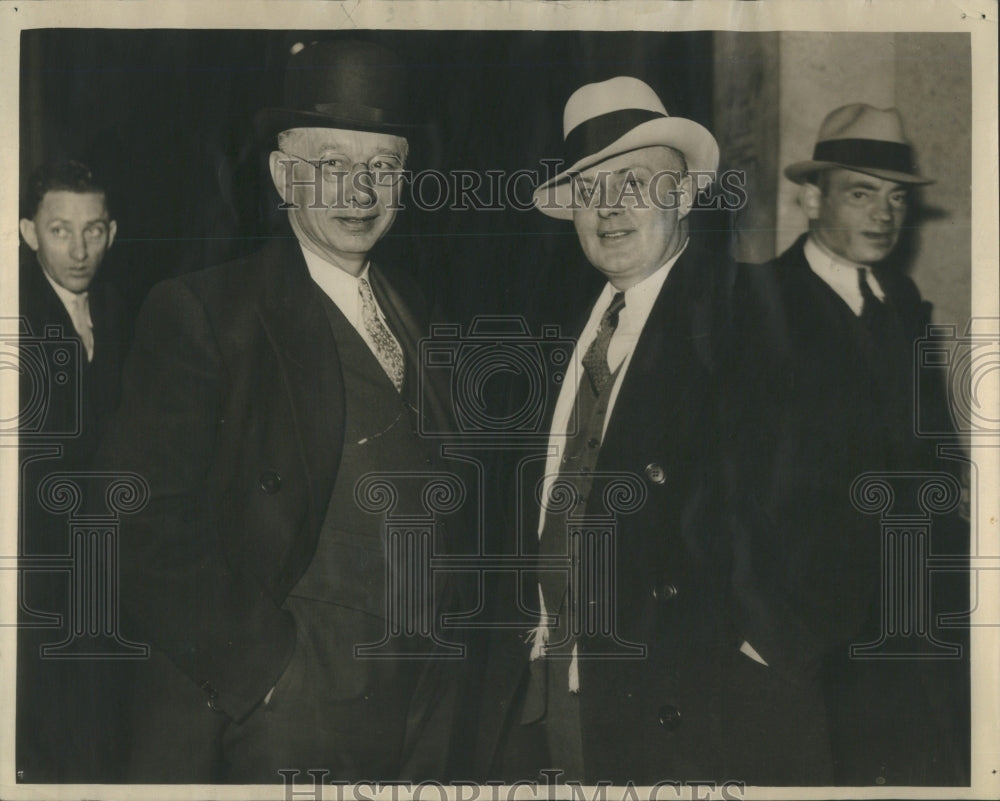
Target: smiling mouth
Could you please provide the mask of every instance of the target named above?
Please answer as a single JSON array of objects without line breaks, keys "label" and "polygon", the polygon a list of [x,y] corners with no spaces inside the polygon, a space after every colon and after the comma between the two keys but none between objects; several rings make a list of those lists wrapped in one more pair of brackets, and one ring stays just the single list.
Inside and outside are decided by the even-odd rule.
[{"label": "smiling mouth", "polygon": [[339,223],[349,229],[358,230],[363,230],[369,228],[375,221],[378,217],[377,213],[369,216],[354,217],[339,216],[335,218]]},{"label": "smiling mouth", "polygon": [[629,230],[616,230],[618,231],[598,232],[598,237],[603,240],[608,241],[612,241],[621,239],[631,234],[633,232]]}]

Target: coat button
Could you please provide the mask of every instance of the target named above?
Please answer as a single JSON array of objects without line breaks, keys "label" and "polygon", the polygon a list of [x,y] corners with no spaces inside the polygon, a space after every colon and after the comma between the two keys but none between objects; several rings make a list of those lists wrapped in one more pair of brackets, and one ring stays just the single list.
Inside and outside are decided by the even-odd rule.
[{"label": "coat button", "polygon": [[677,596],[678,590],[676,586],[667,582],[665,582],[654,586],[652,592],[654,599],[661,601],[667,601]]},{"label": "coat button", "polygon": [[660,464],[654,462],[647,465],[645,469],[645,474],[649,481],[655,484],[661,485],[666,482],[666,472]]},{"label": "coat button", "polygon": [[668,731],[673,731],[677,729],[680,724],[681,716],[680,710],[676,707],[672,705],[664,705],[659,709],[658,718],[660,725]]},{"label": "coat button", "polygon": [[267,470],[262,473],[259,478],[259,487],[262,492],[269,495],[273,495],[279,491],[281,484],[281,476],[275,470]]}]

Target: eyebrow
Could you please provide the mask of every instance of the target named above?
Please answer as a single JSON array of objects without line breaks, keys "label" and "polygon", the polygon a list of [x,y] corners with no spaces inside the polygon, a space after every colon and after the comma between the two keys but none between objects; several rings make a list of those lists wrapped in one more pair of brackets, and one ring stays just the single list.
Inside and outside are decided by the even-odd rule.
[{"label": "eyebrow", "polygon": [[[110,220],[106,217],[101,217],[99,218],[95,218],[84,222],[84,226],[90,226],[96,224],[108,224]],[[62,224],[72,224],[70,220],[65,218],[53,218],[49,224],[59,223]]]},{"label": "eyebrow", "polygon": [[[875,191],[880,191],[880,185],[861,180],[856,180],[849,184],[845,189],[849,190],[861,188]],[[900,184],[896,184],[888,190],[891,194],[898,191],[909,192],[908,188]]]},{"label": "eyebrow", "polygon": [[[609,173],[602,173],[608,175],[619,175],[633,173],[642,170],[649,172],[654,172],[654,170],[644,165],[634,165],[632,166],[624,167]],[[595,178],[582,176],[578,176],[578,180],[592,184]],[[598,175],[602,174],[599,170]]]},{"label": "eyebrow", "polygon": [[[347,147],[341,143],[333,143],[319,146],[317,149],[321,153],[325,151],[346,151]],[[375,155],[386,154],[399,156],[401,151],[388,147],[380,147],[372,154]]]}]

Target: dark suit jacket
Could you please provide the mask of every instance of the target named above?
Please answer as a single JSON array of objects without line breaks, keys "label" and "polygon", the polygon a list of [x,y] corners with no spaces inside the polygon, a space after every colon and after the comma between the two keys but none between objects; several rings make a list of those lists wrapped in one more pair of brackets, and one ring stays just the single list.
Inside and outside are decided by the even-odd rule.
[{"label": "dark suit jacket", "polygon": [[[66,310],[33,253],[21,262],[19,292],[21,326],[20,419],[20,556],[64,557],[71,552],[70,530],[65,516],[47,512],[38,499],[37,490],[46,476],[58,472],[77,472],[89,469],[101,434],[118,401],[120,372],[127,328],[119,295],[112,285],[98,278],[88,291],[94,338],[94,356],[91,362]],[[21,623],[39,623],[29,612],[62,616],[61,627],[20,629],[18,642],[17,767],[26,782],[68,781],[87,782],[114,780],[122,761],[125,741],[118,686],[127,683],[127,668],[120,662],[40,659],[39,647],[54,645],[70,635],[70,583],[64,571],[27,572],[21,576]]]},{"label": "dark suit jacket", "polygon": [[[731,274],[725,260],[690,246],[673,267],[639,338],[607,428],[596,471],[627,472],[642,481],[648,498],[638,511],[618,517],[615,617],[617,637],[648,648],[642,659],[595,659],[598,649],[607,650],[607,642],[585,637],[580,640],[580,701],[586,780],[652,784],[661,780],[728,780],[764,783],[774,775],[797,777],[816,769],[808,750],[813,736],[803,724],[803,711],[818,702],[739,651],[748,635],[740,628],[734,591],[732,544],[721,513],[721,430],[716,418],[720,391],[719,359],[726,323],[726,294]],[[490,650],[491,692],[484,705],[482,759],[495,774],[497,743],[523,734],[511,714],[515,692],[525,673],[529,651],[522,630],[497,635]],[[524,549],[537,547],[537,504],[521,522]],[[528,584],[522,590],[524,603],[537,606],[537,591]],[[600,492],[592,492],[588,511],[596,511]],[[552,663],[555,669],[565,669],[566,661]]]},{"label": "dark suit jacket", "polygon": [[[61,338],[78,347],[78,356],[69,366],[70,379],[66,384],[46,382],[44,389],[35,383],[36,372],[29,369],[21,372],[21,408],[27,411],[36,410],[40,391],[48,401],[44,415],[22,420],[22,435],[30,442],[52,441],[62,446],[61,469],[69,470],[87,466],[95,451],[108,418],[116,407],[119,395],[119,377],[128,335],[121,298],[113,286],[98,277],[89,289],[89,303],[94,335],[94,359],[88,363],[85,350],[65,307],[46,278],[35,256],[31,255],[21,261],[19,281],[19,312],[22,322],[22,347],[27,349],[26,360],[45,363],[51,359],[53,349]],[[51,332],[56,338],[46,338]]]},{"label": "dark suit jacket", "polygon": [[[212,781],[217,739],[226,722],[243,720],[260,702],[290,662],[296,633],[291,615],[280,606],[313,557],[335,478],[343,440],[344,390],[338,352],[316,287],[294,238],[269,244],[259,254],[158,284],[147,297],[124,375],[121,410],[103,447],[102,462],[113,469],[136,470],[152,488],[148,507],[122,523],[121,591],[132,638],[151,643],[156,658],[167,657],[172,666],[154,666],[171,691],[168,697],[151,699],[150,725],[172,730],[174,754],[163,753],[163,764],[175,759],[183,776]],[[417,293],[394,288],[380,268],[370,267],[370,279],[391,324],[399,334],[415,387],[417,356],[413,348],[424,331],[420,310],[411,311]],[[164,680],[163,674],[186,675],[184,680]],[[203,764],[203,768],[183,764],[189,757]]]},{"label": "dark suit jacket", "polygon": [[[859,320],[835,292],[811,271],[803,252],[806,236],[768,265],[742,265],[734,291],[733,392],[728,395],[730,430],[726,474],[729,487],[730,526],[739,547],[734,553],[742,628],[772,668],[823,690],[828,710],[815,719],[816,731],[826,730],[837,783],[874,784],[879,777],[888,784],[949,783],[961,780],[961,758],[956,748],[963,723],[942,718],[931,695],[952,696],[936,674],[949,669],[935,662],[850,660],[848,645],[871,642],[880,635],[881,538],[879,517],[859,510],[851,500],[851,485],[860,474],[873,471],[953,471],[955,463],[934,459],[934,445],[914,436],[912,387],[918,393],[922,410],[936,420],[948,419],[942,388],[934,376],[913,374],[912,343],[923,334],[930,312],[911,281],[899,272],[878,269],[877,275],[900,324],[899,347],[874,357]],[[952,520],[939,521],[932,547],[938,553],[961,553],[963,529]],[[956,667],[955,683],[968,682],[967,663]],[[948,609],[935,586],[935,613]],[[898,382],[892,389],[878,389],[894,373]]]}]

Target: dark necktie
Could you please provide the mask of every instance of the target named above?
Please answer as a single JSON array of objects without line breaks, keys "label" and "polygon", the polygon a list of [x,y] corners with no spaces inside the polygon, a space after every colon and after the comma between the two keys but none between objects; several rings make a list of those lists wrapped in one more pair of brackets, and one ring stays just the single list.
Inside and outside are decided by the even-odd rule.
[{"label": "dark necktie", "polygon": [[607,358],[610,341],[618,325],[620,312],[625,306],[625,293],[617,291],[601,320],[596,336],[583,357],[582,364],[590,380],[595,393],[599,395],[612,377]]},{"label": "dark necktie", "polygon": [[867,276],[868,271],[864,268],[858,268],[858,275],[859,287],[863,300],[863,304],[860,319],[869,331],[874,334],[878,333],[881,326],[884,321],[885,313],[884,304],[877,299],[868,283]]}]

